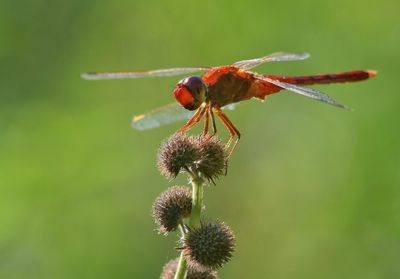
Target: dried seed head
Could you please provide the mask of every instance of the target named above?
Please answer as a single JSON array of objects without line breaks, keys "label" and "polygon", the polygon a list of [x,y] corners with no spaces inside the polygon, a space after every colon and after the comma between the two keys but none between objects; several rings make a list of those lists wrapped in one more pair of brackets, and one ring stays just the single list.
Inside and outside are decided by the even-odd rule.
[{"label": "dried seed head", "polygon": [[166,191],[161,194],[155,201],[153,205],[153,216],[156,223],[160,226],[159,231],[162,233],[167,234],[168,232],[175,231],[179,224],[182,219],[190,216],[192,204],[191,190],[187,187],[183,186],[176,186],[170,188]]},{"label": "dried seed head", "polygon": [[194,229],[190,229],[186,235],[181,249],[183,252],[189,267],[198,271],[204,271],[215,270],[221,267],[231,259],[235,244],[235,238],[233,233],[227,225],[223,223],[202,223],[200,227]]},{"label": "dried seed head", "polygon": [[178,174],[183,168],[187,168],[193,166],[195,161],[199,160],[199,153],[197,145],[194,139],[191,137],[181,133],[176,133],[168,139],[163,143],[159,150],[158,157],[158,166],[160,170],[163,175],[169,178],[175,178]]},{"label": "dried seed head", "polygon": [[[173,279],[175,275],[178,266],[179,258],[175,258],[177,259],[172,260],[166,264],[163,268],[162,275],[161,273],[160,279]],[[190,279],[218,279],[217,275],[215,271],[200,272],[194,271],[189,269],[188,275],[187,278]]]},{"label": "dried seed head", "polygon": [[226,163],[227,155],[225,151],[223,143],[216,137],[210,138],[202,136],[197,139],[199,147],[200,158],[196,165],[198,171],[203,174],[204,177],[211,181],[219,176],[224,173],[226,167]]},{"label": "dried seed head", "polygon": [[174,279],[175,274],[178,266],[179,258],[177,258],[170,261],[164,265],[160,278],[161,279]]}]

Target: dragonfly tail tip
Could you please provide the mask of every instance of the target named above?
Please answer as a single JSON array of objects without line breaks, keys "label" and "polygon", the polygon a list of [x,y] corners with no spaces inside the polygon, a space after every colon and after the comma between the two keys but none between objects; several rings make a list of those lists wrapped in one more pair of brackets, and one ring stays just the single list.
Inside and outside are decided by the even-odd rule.
[{"label": "dragonfly tail tip", "polygon": [[369,77],[373,77],[377,75],[379,73],[377,71],[373,70],[367,70],[368,75]]}]

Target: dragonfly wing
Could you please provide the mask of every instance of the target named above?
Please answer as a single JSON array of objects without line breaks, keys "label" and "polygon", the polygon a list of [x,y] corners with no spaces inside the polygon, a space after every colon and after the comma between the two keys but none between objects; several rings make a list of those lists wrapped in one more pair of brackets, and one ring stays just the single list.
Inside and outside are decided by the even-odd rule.
[{"label": "dragonfly wing", "polygon": [[209,70],[211,67],[190,67],[186,68],[175,68],[163,69],[144,71],[139,71],[117,72],[90,72],[82,73],[81,76],[83,79],[92,80],[116,79],[124,79],[137,78],[152,77],[173,76],[186,74],[200,71]]},{"label": "dragonfly wing", "polygon": [[[132,122],[132,127],[139,130],[144,130],[156,128],[169,124],[190,119],[193,115],[195,111],[190,111],[185,109],[178,103],[174,102],[174,103],[169,104],[151,111],[133,117]],[[236,104],[231,104],[223,107],[222,109],[234,110]]]},{"label": "dragonfly wing", "polygon": [[190,111],[183,108],[180,104],[176,103],[172,103],[167,105],[148,112],[140,115],[134,116],[132,120],[132,127],[139,130],[144,130],[161,127],[161,126],[173,123],[175,122],[189,119],[194,113],[194,111]]},{"label": "dragonfly wing", "polygon": [[259,78],[278,86],[289,91],[302,95],[306,97],[332,105],[341,108],[348,110],[352,110],[347,105],[341,104],[337,102],[332,98],[326,94],[321,92],[314,89],[303,87],[296,85],[288,83],[283,82],[276,80],[261,76]]},{"label": "dragonfly wing", "polygon": [[306,59],[310,57],[310,54],[306,53],[292,53],[278,52],[262,57],[248,60],[238,61],[232,65],[240,68],[244,70],[248,70],[267,62],[284,61],[295,61],[302,60]]},{"label": "dragonfly wing", "polygon": [[228,110],[233,110],[231,111],[235,110],[235,108],[240,104],[238,103],[231,103],[233,104],[229,104],[227,105],[222,107],[223,110],[227,109]]}]

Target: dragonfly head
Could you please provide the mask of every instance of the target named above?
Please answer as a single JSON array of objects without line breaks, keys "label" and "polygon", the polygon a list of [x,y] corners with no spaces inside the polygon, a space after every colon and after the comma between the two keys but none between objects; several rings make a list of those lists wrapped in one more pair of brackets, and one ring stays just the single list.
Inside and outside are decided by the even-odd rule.
[{"label": "dragonfly head", "polygon": [[195,110],[205,101],[206,95],[206,86],[202,80],[200,76],[191,76],[179,81],[173,93],[177,101],[185,108],[189,110]]}]

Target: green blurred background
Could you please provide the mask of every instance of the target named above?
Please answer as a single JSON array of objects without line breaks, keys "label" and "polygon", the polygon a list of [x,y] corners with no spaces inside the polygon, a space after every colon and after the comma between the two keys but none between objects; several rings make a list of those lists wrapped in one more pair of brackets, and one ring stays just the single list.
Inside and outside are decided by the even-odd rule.
[{"label": "green blurred background", "polygon": [[272,96],[263,103],[255,101],[247,102],[228,114],[243,133],[243,139],[231,161],[228,175],[205,190],[206,218],[225,220],[237,235],[237,250],[232,261],[219,272],[221,278],[326,278],[400,278],[400,156],[399,139],[400,101],[398,73],[400,42],[399,0],[370,1],[210,1],[76,1],[5,1],[0,3],[0,278],[158,278],[163,264],[178,255],[174,250],[176,235],[164,237],[157,234],[150,213],[153,200],[170,185],[187,183],[184,176],[170,183],[159,174],[155,165],[157,149],[161,141],[173,133],[182,123],[140,133],[130,128],[131,116],[173,101],[171,94],[178,77],[151,79],[89,82],[79,78],[82,71],[134,70],[184,66],[222,65],[279,51],[310,52],[313,57],[307,61],[266,64],[256,69],[261,73],[295,75],[332,72],[357,69],[376,69],[380,74],[375,78],[361,83],[315,86],[356,110],[351,113],[286,92]]}]

